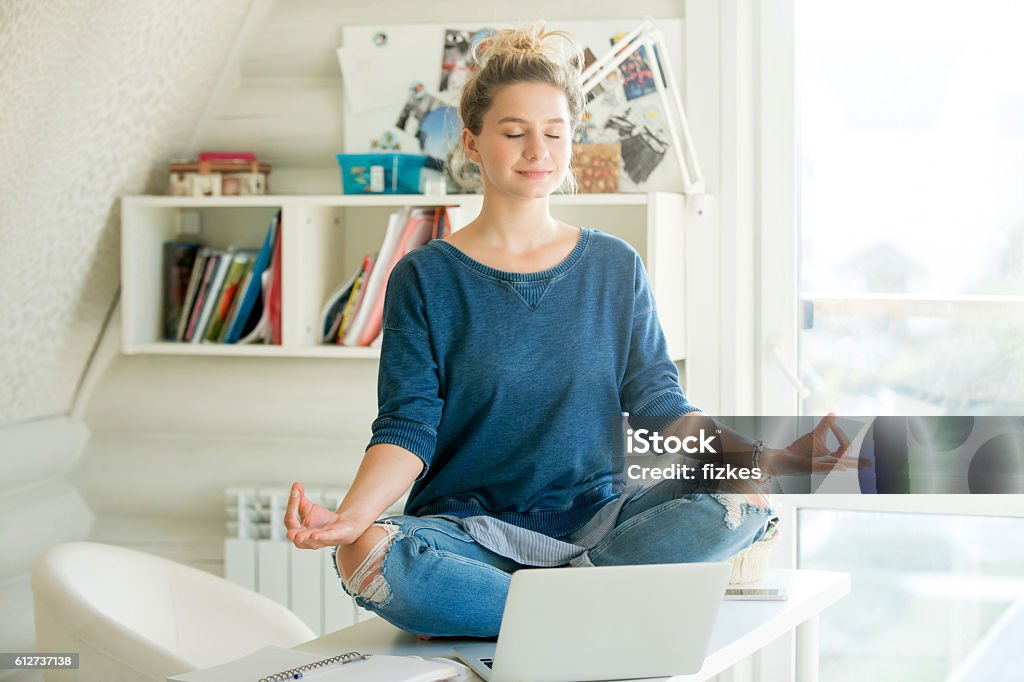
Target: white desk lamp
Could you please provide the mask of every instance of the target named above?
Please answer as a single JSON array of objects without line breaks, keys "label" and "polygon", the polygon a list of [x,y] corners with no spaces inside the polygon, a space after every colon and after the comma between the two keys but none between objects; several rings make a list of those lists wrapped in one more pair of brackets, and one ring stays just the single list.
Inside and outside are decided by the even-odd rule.
[{"label": "white desk lamp", "polygon": [[[662,79],[662,66],[657,55],[666,55],[663,34],[650,17],[645,17],[642,23],[613,45],[610,50],[584,70],[582,74],[584,95],[589,93],[631,55],[642,46],[647,46],[648,63],[653,73],[655,86],[665,110],[671,142],[682,172],[684,194],[695,199],[695,204],[698,214],[702,212],[705,183],[697,158],[675,77],[667,58],[663,64],[666,80]],[[681,136],[677,125],[676,116],[681,126]],[[655,51],[655,45],[659,46],[660,52]]]}]

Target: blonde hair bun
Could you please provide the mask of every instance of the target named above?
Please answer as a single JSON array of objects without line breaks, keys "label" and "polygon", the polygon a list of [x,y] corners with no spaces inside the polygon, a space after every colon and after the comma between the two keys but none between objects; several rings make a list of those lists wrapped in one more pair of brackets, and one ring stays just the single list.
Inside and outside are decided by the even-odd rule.
[{"label": "blonde hair bun", "polygon": [[519,28],[503,29],[473,45],[472,56],[475,62],[483,69],[494,57],[515,59],[545,57],[553,62],[563,64],[574,70],[581,72],[584,64],[584,52],[582,47],[572,35],[562,30],[548,30],[545,20],[539,20],[531,24]]}]

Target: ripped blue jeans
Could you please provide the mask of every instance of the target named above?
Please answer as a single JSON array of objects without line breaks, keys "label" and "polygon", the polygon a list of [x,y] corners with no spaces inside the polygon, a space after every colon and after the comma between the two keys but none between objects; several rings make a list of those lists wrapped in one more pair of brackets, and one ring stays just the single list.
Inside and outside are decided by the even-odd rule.
[{"label": "ripped blue jeans", "polygon": [[[349,577],[337,572],[343,589],[358,604],[403,630],[417,634],[433,636],[496,637],[513,571],[532,568],[484,548],[456,523],[444,518],[400,516],[377,521],[387,532]],[[753,504],[743,494],[699,492],[686,481],[666,480],[650,486],[624,504],[612,530],[586,552],[592,565],[597,566],[723,561],[751,545],[765,534],[774,509]]]}]

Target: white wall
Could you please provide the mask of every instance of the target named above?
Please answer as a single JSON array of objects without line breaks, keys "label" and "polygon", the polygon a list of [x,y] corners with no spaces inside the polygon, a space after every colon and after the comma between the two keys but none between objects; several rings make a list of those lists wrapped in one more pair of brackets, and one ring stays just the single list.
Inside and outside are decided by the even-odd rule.
[{"label": "white wall", "polygon": [[106,365],[89,388],[81,418],[92,433],[82,460],[69,477],[98,517],[90,538],[136,548],[222,574],[225,527],[224,488],[234,485],[277,484],[286,487],[295,479],[311,487],[345,487],[351,482],[371,434],[369,427],[376,415],[376,360],[354,360],[168,356],[127,356],[119,354],[120,320],[117,314],[105,338],[97,362]]},{"label": "white wall", "polygon": [[52,417],[0,428],[0,481],[4,482],[0,496],[0,541],[4,549],[0,554],[0,603],[3,607],[0,619],[0,651],[32,651],[32,606],[27,576],[38,553],[55,543],[84,537],[93,521],[93,515],[76,489],[62,478],[80,456],[89,433],[81,423],[67,417]]},{"label": "white wall", "polygon": [[196,2],[188,3],[95,1],[72,3],[38,0],[6,0],[0,4],[0,242],[4,253],[3,295],[0,299],[0,516],[0,624],[0,651],[25,651],[34,648],[27,574],[38,552],[57,542],[86,536],[92,520],[90,505],[64,478],[81,455],[89,432],[71,413],[79,385],[116,297],[119,281],[117,196],[160,188],[165,161],[189,141],[224,68],[235,36],[251,8],[249,2]]}]

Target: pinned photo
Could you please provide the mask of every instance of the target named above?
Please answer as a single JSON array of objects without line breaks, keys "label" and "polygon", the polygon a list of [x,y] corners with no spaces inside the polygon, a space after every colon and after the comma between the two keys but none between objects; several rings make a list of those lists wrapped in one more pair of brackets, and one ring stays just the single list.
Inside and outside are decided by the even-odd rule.
[{"label": "pinned photo", "polygon": [[[626,99],[632,100],[657,91],[653,73],[649,65],[646,46],[642,46],[632,53],[620,64],[619,69],[623,79],[623,83]],[[612,46],[624,36],[620,33],[611,39]]]},{"label": "pinned photo", "polygon": [[461,124],[457,111],[454,107],[448,105],[430,110],[420,121],[417,136],[423,153],[441,162],[448,157],[450,150],[460,143]]},{"label": "pinned photo", "polygon": [[442,62],[442,73],[439,86],[439,91],[452,93],[453,96],[460,94],[471,73],[478,67],[473,63],[472,50],[473,46],[482,43],[491,37],[495,33],[494,29],[486,28],[473,31],[465,30],[445,29],[445,43]]},{"label": "pinned photo", "polygon": [[445,160],[449,155],[450,149],[459,143],[461,128],[457,110],[436,97],[427,93],[414,91],[410,95],[395,124],[400,129],[417,138],[423,153],[439,161]]},{"label": "pinned photo", "polygon": [[572,170],[577,181],[580,191],[586,193],[615,193],[619,191],[620,168],[622,164],[620,143],[612,144],[574,144],[572,148],[573,163]]},{"label": "pinned photo", "polygon": [[[593,52],[589,47],[584,47],[584,65],[582,71],[586,72],[597,59]],[[603,85],[598,82],[592,89],[585,93],[586,103],[588,103],[603,92]]]},{"label": "pinned photo", "polygon": [[664,158],[670,147],[663,130],[652,128],[644,119],[643,113],[628,107],[625,112],[612,117],[606,126],[617,131],[620,137],[624,173],[637,185],[646,181]]},{"label": "pinned photo", "polygon": [[625,96],[621,74],[617,71],[612,71],[588,94],[593,95],[588,102],[574,142],[583,143],[617,143],[620,137],[616,130],[609,127],[609,122],[614,115],[621,114],[629,108],[629,103]]},{"label": "pinned photo", "polygon": [[414,93],[409,96],[396,121],[395,126],[411,135],[416,136],[419,132],[421,121],[427,114],[436,109],[448,106],[445,102],[427,93]]}]

